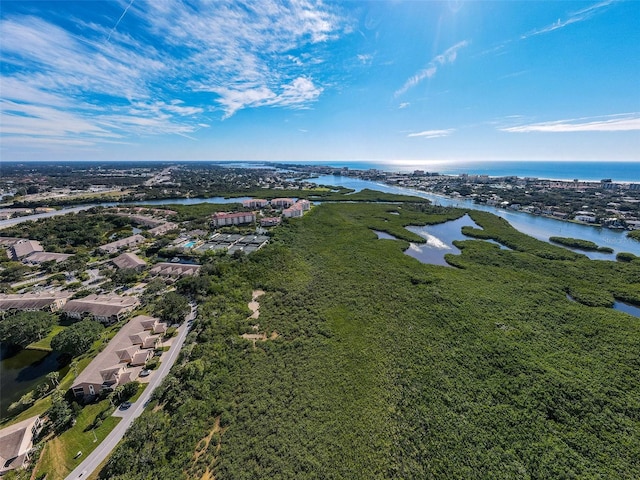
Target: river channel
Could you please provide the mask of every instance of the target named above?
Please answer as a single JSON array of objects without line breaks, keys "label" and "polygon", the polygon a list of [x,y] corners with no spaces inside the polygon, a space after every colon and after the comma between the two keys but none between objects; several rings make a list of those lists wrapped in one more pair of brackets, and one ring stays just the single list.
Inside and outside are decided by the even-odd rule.
[{"label": "river channel", "polygon": [[326,175],[306,180],[317,184],[336,187],[341,186],[358,191],[365,189],[377,190],[382,192],[415,196],[429,199],[434,205],[449,206],[486,211],[504,218],[516,229],[539,240],[548,241],[551,236],[575,238],[591,241],[600,246],[606,246],[612,248],[615,252],[610,254],[598,252],[593,252],[576,249],[570,249],[596,260],[615,260],[615,255],[620,252],[628,252],[640,256],[640,242],[627,238],[626,231],[617,230],[558,220],[552,218],[510,210],[502,209],[475,203],[471,200],[451,198],[409,188],[389,186],[381,183],[343,176]]}]

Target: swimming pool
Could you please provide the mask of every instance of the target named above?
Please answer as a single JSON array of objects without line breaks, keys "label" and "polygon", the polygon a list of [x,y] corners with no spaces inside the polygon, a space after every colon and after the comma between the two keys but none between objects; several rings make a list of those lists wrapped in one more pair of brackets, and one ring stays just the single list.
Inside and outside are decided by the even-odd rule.
[{"label": "swimming pool", "polygon": [[192,248],[196,243],[196,241],[190,241],[184,244],[183,243],[183,248]]}]

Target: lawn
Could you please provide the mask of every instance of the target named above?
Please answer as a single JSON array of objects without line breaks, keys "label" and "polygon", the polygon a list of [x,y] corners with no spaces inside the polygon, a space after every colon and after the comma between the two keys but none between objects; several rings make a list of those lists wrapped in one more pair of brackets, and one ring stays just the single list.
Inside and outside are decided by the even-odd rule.
[{"label": "lawn", "polygon": [[[85,406],[80,413],[74,426],[57,437],[47,442],[36,470],[36,478],[46,473],[49,480],[64,479],[87,455],[93,451],[118,423],[121,419],[108,415],[98,427],[92,430],[91,426],[99,415],[104,411],[112,412],[114,408],[106,398],[98,403]],[[83,454],[78,458],[74,458],[79,450]]]},{"label": "lawn", "polygon": [[66,326],[56,325],[48,335],[42,339],[36,342],[34,342],[27,346],[26,349],[34,350],[47,351],[52,351],[51,345],[51,341],[55,335],[56,335],[66,328]]}]

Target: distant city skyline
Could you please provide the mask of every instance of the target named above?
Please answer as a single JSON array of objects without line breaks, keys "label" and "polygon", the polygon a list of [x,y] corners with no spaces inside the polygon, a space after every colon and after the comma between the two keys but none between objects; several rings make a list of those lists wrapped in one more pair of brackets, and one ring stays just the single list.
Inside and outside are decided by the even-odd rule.
[{"label": "distant city skyline", "polygon": [[310,1],[202,2],[170,2],[126,0],[110,2],[46,1],[3,1],[0,11],[0,160],[232,160],[300,162],[367,161],[415,163],[445,161],[558,160],[640,161],[640,3],[633,1],[380,1],[316,2]]}]

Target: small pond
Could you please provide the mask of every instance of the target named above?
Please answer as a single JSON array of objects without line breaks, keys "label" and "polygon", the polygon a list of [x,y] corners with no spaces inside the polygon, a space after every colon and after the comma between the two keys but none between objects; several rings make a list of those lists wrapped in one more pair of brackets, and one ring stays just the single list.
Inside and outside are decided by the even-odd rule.
[{"label": "small pond", "polygon": [[0,369],[0,418],[4,418],[7,414],[9,406],[38,385],[45,382],[47,374],[60,368],[59,358],[60,354],[56,352],[49,352],[21,349],[16,351],[0,343],[1,364]]}]

